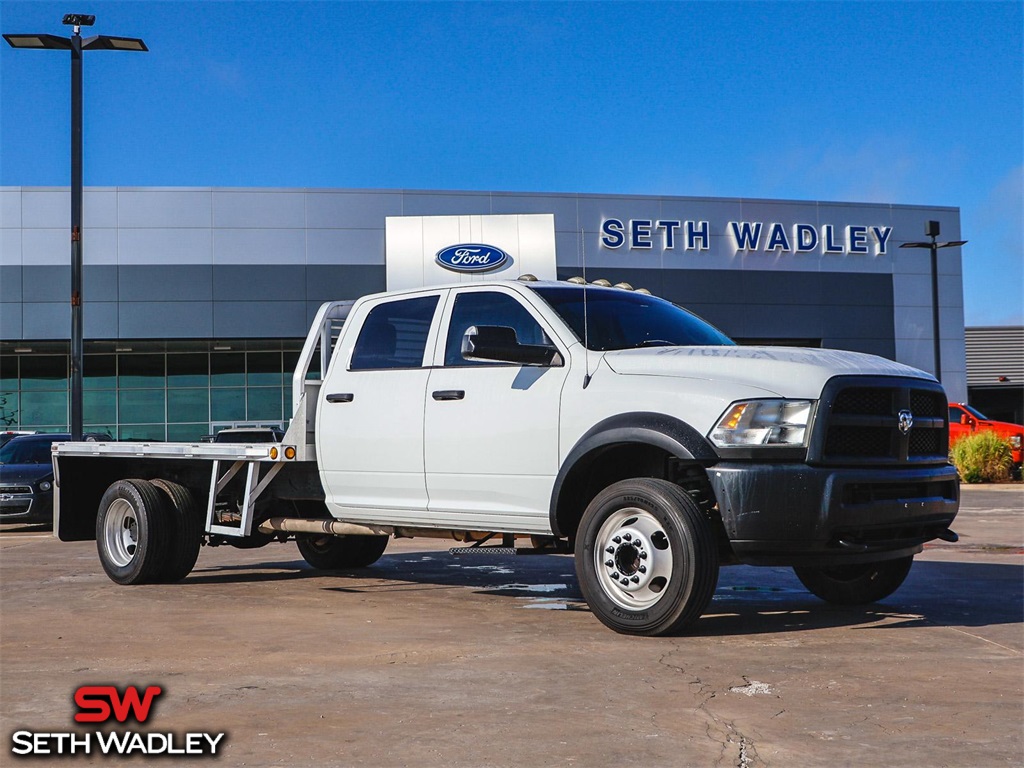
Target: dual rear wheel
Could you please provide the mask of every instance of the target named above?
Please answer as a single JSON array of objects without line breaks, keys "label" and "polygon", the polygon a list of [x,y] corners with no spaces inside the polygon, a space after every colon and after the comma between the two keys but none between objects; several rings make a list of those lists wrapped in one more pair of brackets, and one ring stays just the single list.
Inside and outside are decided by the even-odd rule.
[{"label": "dual rear wheel", "polygon": [[101,565],[112,580],[121,584],[162,583],[179,581],[192,570],[199,553],[201,526],[194,498],[187,488],[171,481],[130,479],[117,481],[107,489],[101,500],[96,522],[96,540]]}]

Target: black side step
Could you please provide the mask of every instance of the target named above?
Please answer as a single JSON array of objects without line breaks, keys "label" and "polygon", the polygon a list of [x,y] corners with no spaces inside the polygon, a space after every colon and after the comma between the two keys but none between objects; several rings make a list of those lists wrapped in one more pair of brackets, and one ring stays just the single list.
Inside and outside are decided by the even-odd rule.
[{"label": "black side step", "polygon": [[[568,554],[573,554],[568,542],[554,537],[542,537],[542,542],[545,546],[516,548],[514,534],[501,534],[502,545],[493,545],[483,546],[498,534],[492,533],[482,539],[475,542],[470,546],[449,548],[449,553],[453,555],[482,554],[488,554],[498,556]],[[538,542],[535,538],[534,543]]]}]

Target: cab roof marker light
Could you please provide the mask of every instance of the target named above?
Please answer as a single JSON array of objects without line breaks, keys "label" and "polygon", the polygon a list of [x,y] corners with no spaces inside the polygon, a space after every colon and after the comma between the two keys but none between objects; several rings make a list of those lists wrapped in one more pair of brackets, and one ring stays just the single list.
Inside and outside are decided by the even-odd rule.
[{"label": "cab roof marker light", "polygon": [[629,291],[633,291],[634,289],[632,285],[626,282],[620,282],[616,284],[613,287]]},{"label": "cab roof marker light", "polygon": [[609,280],[602,278],[597,280],[592,281],[592,285],[603,287],[613,287]]},{"label": "cab roof marker light", "polygon": [[568,278],[566,282],[577,285],[585,285],[586,283],[585,278],[578,276],[573,276],[575,277]]},{"label": "cab roof marker light", "polygon": [[535,282],[539,279],[534,275],[530,273],[524,273],[517,278],[518,281],[527,282]]}]

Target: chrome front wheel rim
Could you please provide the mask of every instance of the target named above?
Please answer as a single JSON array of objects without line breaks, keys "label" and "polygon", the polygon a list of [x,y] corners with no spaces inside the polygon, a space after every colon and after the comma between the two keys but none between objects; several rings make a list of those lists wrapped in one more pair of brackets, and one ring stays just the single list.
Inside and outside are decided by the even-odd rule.
[{"label": "chrome front wheel rim", "polygon": [[662,523],[648,511],[632,507],[618,510],[610,515],[599,528],[594,551],[594,565],[599,583],[606,596],[619,607],[629,611],[640,611],[652,607],[664,597],[674,566],[674,557],[669,538]]}]

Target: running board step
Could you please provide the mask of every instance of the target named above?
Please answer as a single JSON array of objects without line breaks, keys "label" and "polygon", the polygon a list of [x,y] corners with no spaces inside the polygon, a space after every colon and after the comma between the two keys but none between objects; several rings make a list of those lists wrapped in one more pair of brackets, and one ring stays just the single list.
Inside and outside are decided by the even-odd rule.
[{"label": "running board step", "polygon": [[503,555],[516,555],[524,552],[527,550],[519,550],[513,546],[509,547],[505,546],[470,546],[466,547],[453,547],[449,549],[449,553],[453,555],[480,554]]}]

